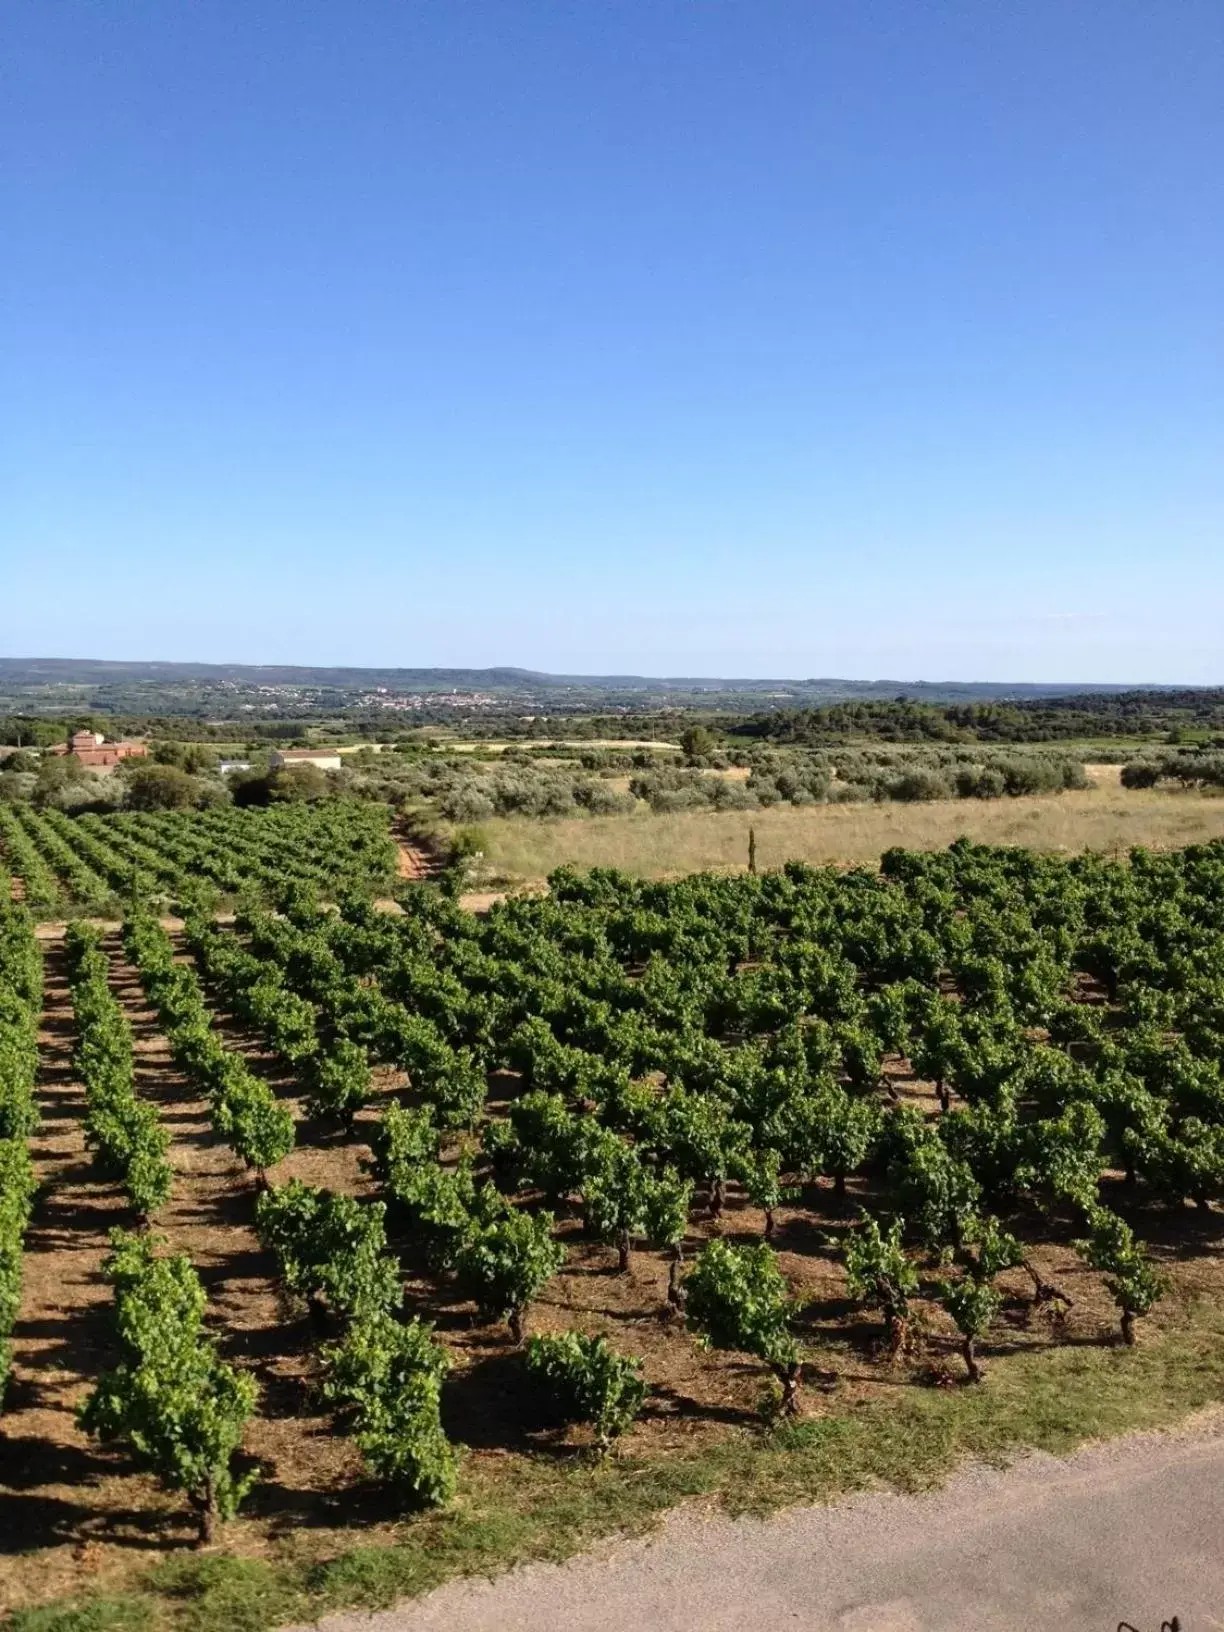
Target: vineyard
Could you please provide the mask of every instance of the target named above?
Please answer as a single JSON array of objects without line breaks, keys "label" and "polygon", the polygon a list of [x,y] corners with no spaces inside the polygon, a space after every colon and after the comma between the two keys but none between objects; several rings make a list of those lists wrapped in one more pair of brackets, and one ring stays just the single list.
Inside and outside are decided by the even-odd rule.
[{"label": "vineyard", "polygon": [[[729,1434],[777,1436],[885,1399],[901,1385],[988,1395],[1009,1355],[1094,1347],[1130,1366],[1199,1299],[1214,1299],[1224,1181],[1224,842],[1171,853],[1063,859],[959,843],[940,853],[888,852],[878,871],[806,868],[645,884],[610,871],[556,871],[547,897],[506,900],[479,917],[429,885],[401,888],[394,913],[369,898],[388,838],[363,807],[339,807],[326,833],[299,809],[144,819],[7,816],[4,851],[37,906],[39,871],[83,901],[65,853],[130,897],[120,933],[73,922],[41,961],[28,909],[14,904],[0,918],[0,1344],[11,1342],[12,1378],[0,1432],[17,1450],[12,1492],[34,1492],[19,1552],[155,1534],[163,1544],[251,1535],[266,1549],[295,1525],[380,1535],[401,1516],[457,1509],[506,1457],[682,1457]],[[241,897],[223,924],[184,876]],[[156,888],[174,888],[187,912],[181,931],[158,921]],[[18,1596],[47,1590],[18,1575]]]},{"label": "vineyard", "polygon": [[343,891],[375,893],[389,888],[396,875],[396,848],[388,831],[389,813],[383,805],[334,800],[320,805],[289,805],[268,809],[221,808],[209,811],[67,815],[60,811],[0,803],[0,894],[15,894],[37,915],[45,917],[76,911],[107,914],[137,889],[172,902],[188,884],[207,884],[221,896],[266,892],[292,885],[320,887],[329,898]]}]

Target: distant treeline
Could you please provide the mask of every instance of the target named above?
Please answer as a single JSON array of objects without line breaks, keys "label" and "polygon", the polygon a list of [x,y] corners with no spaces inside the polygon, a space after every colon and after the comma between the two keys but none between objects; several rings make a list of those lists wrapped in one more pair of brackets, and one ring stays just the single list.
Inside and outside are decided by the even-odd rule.
[{"label": "distant treeline", "polygon": [[367,709],[343,714],[300,716],[290,719],[245,714],[240,717],[202,719],[170,714],[111,713],[84,710],[47,715],[12,712],[0,714],[0,746],[46,747],[62,741],[76,729],[98,730],[110,738],[135,737],[185,742],[296,743],[318,745],[329,740],[381,742],[403,740],[435,740],[441,745],[457,734],[466,740],[515,740],[527,744],[559,738],[578,741],[655,739],[676,742],[690,718],[709,719],[705,714],[691,716],[678,711],[652,711],[635,714],[595,714],[575,717],[549,715],[527,716],[504,714],[491,709],[469,718],[451,709],[442,720],[414,711]]},{"label": "distant treeline", "polygon": [[[306,721],[243,719],[239,721],[194,720],[177,716],[122,714],[83,711],[52,716],[12,714],[0,715],[0,746],[47,747],[63,741],[76,730],[93,730],[103,733],[108,739],[137,738],[200,742],[266,741],[271,742],[305,740]],[[353,726],[350,734],[361,735],[359,727]]]},{"label": "distant treeline", "polygon": [[544,706],[536,713],[500,700],[471,711],[434,704],[416,711],[267,702],[246,706],[235,716],[233,698],[226,697],[227,716],[188,717],[178,713],[109,712],[103,707],[45,714],[14,709],[0,716],[0,745],[48,746],[76,728],[94,728],[112,737],[136,736],[199,742],[279,743],[335,740],[403,741],[433,738],[441,745],[457,734],[468,740],[511,740],[527,745],[558,738],[572,741],[644,739],[678,742],[688,726],[699,722],[721,739],[818,749],[854,741],[933,746],[1036,744],[1119,738],[1176,744],[1180,737],[1224,748],[1224,688],[1079,694],[1008,701],[925,703],[905,697],[840,702],[817,707],[768,709],[748,715],[727,710],[725,697],[683,709],[643,706],[620,712],[588,698],[581,714],[577,697],[561,708]]},{"label": "distant treeline", "polygon": [[839,703],[822,708],[763,712],[725,726],[729,735],[803,746],[819,746],[859,737],[897,743],[1042,743],[1106,737],[1159,737],[1182,731],[1224,733],[1224,688],[1159,692],[1138,691],[1109,695],[1073,696],[1006,703],[938,705],[916,703],[905,700]]}]

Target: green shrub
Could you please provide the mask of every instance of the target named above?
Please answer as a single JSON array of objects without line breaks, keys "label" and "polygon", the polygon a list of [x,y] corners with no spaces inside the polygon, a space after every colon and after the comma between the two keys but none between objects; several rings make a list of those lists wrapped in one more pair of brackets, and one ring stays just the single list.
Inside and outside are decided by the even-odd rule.
[{"label": "green shrub", "polygon": [[313,1115],[336,1117],[344,1126],[351,1126],[356,1113],[368,1100],[371,1089],[370,1067],[365,1049],[350,1040],[340,1039],[310,1058],[308,1107]]},{"label": "green shrub", "polygon": [[572,1333],[533,1337],[528,1344],[526,1362],[530,1374],[546,1387],[565,1421],[592,1424],[601,1452],[628,1429],[641,1407],[646,1391],[640,1360],[618,1354],[601,1335],[593,1337]]},{"label": "green shrub", "polygon": [[161,1255],[162,1238],[113,1231],[111,1235],[112,1252],[103,1269],[115,1288],[115,1325],[122,1358],[116,1367],[104,1374],[78,1411],[82,1427],[101,1439],[126,1443],[139,1464],[151,1470],[169,1489],[184,1490],[199,1513],[201,1540],[211,1540],[217,1519],[231,1518],[257,1476],[234,1473],[231,1463],[257,1399],[255,1380],[221,1361],[203,1323],[206,1298],[188,1258]]},{"label": "green shrub", "polygon": [[385,1313],[374,1313],[354,1322],[340,1342],[322,1351],[326,1374],[323,1393],[329,1401],[354,1413],[354,1438],[374,1474],[421,1505],[442,1506],[454,1495],[458,1473],[459,1454],[447,1439],[440,1420],[440,1389],[449,1364],[445,1349],[434,1339],[430,1328],[417,1320],[402,1323]]},{"label": "green shrub", "polygon": [[766,1363],[782,1387],[781,1410],[786,1414],[797,1413],[801,1366],[798,1347],[789,1325],[795,1306],[773,1250],[765,1243],[735,1247],[718,1238],[708,1242],[684,1281],[686,1318],[706,1346],[750,1353]]},{"label": "green shrub", "polygon": [[18,1139],[0,1140],[0,1405],[2,1405],[11,1357],[9,1337],[17,1318],[21,1298],[23,1241],[31,1213],[36,1189],[33,1167],[26,1144]]},{"label": "green shrub", "polygon": [[292,1180],[260,1195],[256,1207],[256,1227],[262,1243],[275,1252],[287,1287],[316,1307],[323,1305],[344,1319],[355,1320],[397,1308],[403,1299],[398,1265],[386,1251],[383,1203],[364,1205],[355,1198]]},{"label": "green shrub", "polygon": [[909,1298],[918,1288],[918,1275],[902,1247],[903,1221],[896,1218],[885,1235],[876,1219],[865,1215],[859,1228],[848,1237],[845,1250],[848,1289],[853,1297],[882,1310],[889,1330],[891,1352],[898,1355],[904,1344],[908,1327]]},{"label": "green shrub", "polygon": [[1096,1208],[1090,1218],[1091,1237],[1075,1242],[1076,1248],[1090,1266],[1105,1273],[1105,1284],[1120,1311],[1122,1338],[1127,1345],[1135,1344],[1135,1318],[1147,1315],[1168,1288],[1168,1278],[1155,1267],[1125,1221],[1105,1208]]},{"label": "green shrub", "polygon": [[525,1309],[565,1260],[565,1248],[553,1239],[554,1216],[546,1212],[534,1215],[513,1208],[503,1217],[484,1225],[477,1225],[458,1243],[452,1263],[462,1289],[476,1302],[482,1318],[506,1318],[514,1342],[522,1342]]}]

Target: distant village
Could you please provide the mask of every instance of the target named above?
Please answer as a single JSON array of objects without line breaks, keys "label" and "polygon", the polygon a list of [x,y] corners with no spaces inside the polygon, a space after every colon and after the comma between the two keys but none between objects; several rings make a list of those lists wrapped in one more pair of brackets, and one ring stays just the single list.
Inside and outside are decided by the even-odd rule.
[{"label": "distant village", "polygon": [[482,692],[467,692],[398,694],[390,692],[388,688],[377,688],[357,698],[357,706],[407,712],[429,708],[479,709],[497,706],[499,699]]}]

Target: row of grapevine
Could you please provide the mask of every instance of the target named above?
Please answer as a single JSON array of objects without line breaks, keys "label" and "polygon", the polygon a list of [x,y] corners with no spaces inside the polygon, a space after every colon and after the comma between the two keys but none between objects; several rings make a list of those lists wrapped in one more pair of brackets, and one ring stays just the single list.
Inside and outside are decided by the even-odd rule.
[{"label": "row of grapevine", "polygon": [[54,907],[60,901],[60,890],[54,873],[48,866],[15,814],[12,806],[0,803],[0,849],[9,872],[21,880],[24,901],[33,910],[45,910]]},{"label": "row of grapevine", "polygon": [[81,1426],[104,1442],[124,1444],[139,1465],[154,1473],[167,1489],[184,1492],[199,1516],[201,1542],[212,1541],[217,1520],[231,1517],[256,1478],[254,1472],[236,1473],[232,1462],[258,1397],[254,1381],[219,1358],[215,1342],[204,1326],[206,1295],[187,1255],[166,1255],[162,1237],[115,1230],[104,1272],[114,1287],[114,1329],[121,1357],[116,1367],[105,1373],[79,1409]]},{"label": "row of grapevine", "polygon": [[[100,906],[107,906],[112,895],[130,890],[139,865],[138,859],[126,855],[112,842],[101,840],[86,828],[82,819],[69,817],[61,811],[47,810],[37,813],[26,810],[21,813],[28,827],[32,820],[38,820],[45,832],[55,836],[61,846],[74,853],[95,878],[93,884],[86,880],[81,891],[68,877],[67,881],[80,904],[87,904],[91,892]],[[57,869],[66,878],[65,870]]]},{"label": "row of grapevine", "polygon": [[42,958],[29,913],[23,906],[0,902],[0,1139],[26,1139],[39,1124],[34,1092],[38,1063],[38,1027],[42,1009],[43,979]]},{"label": "row of grapevine", "polygon": [[86,1090],[85,1140],[103,1177],[119,1181],[139,1215],[146,1218],[169,1198],[174,1172],[168,1160],[169,1134],[160,1121],[155,1107],[138,1096],[135,1089],[131,1027],[109,987],[109,960],[100,945],[101,932],[83,921],[70,922],[65,935],[76,1036],[72,1065]]},{"label": "row of grapevine", "polygon": [[389,832],[389,811],[383,805],[331,800],[319,805],[255,809],[224,807],[209,811],[67,815],[23,806],[0,806],[0,855],[23,884],[25,899],[33,909],[46,912],[64,904],[96,913],[110,908],[116,894],[127,894],[136,880],[172,898],[191,896],[203,886],[228,894],[261,893],[293,884],[318,887],[331,896],[350,891],[368,894],[391,886],[396,872],[396,849]]},{"label": "row of grapevine", "polygon": [[180,813],[137,814],[90,819],[110,842],[127,846],[130,855],[139,849],[149,860],[153,874],[169,882],[173,889],[186,880],[207,882],[224,893],[259,887],[266,875],[266,849],[252,830],[267,814],[243,811],[226,813],[223,826],[205,815]]},{"label": "row of grapevine", "polygon": [[405,1007],[368,979],[367,971],[355,975],[336,955],[327,938],[334,915],[313,910],[308,919],[292,922],[247,904],[236,914],[235,928],[247,937],[247,946],[259,959],[278,965],[288,988],[311,1001],[331,1034],[362,1049],[371,1061],[394,1065],[410,1074],[415,1091],[430,1101],[446,1127],[469,1127],[478,1119],[487,1093],[486,1071],[471,1049],[454,1046],[431,1017]]},{"label": "row of grapevine", "polygon": [[21,1140],[0,1138],[0,1408],[2,1408],[12,1359],[11,1336],[20,1305],[24,1235],[31,1215],[36,1189],[36,1182],[27,1144]]},{"label": "row of grapevine", "polygon": [[[1224,972],[1219,963],[1224,846],[1200,846],[1177,857],[1063,861],[961,845],[942,857],[888,856],[881,877],[793,867],[770,877],[645,885],[609,874],[556,874],[549,900],[509,902],[476,921],[430,891],[414,892],[399,918],[346,902],[340,920],[289,899],[292,927],[260,931],[306,971],[331,959],[352,979],[370,977],[470,1051],[479,1070],[517,1070],[534,1091],[484,1133],[484,1157],[499,1182],[556,1190],[561,1172],[586,1209],[592,1121],[624,1136],[648,1176],[672,1167],[717,1206],[733,1181],[770,1216],[781,1195],[827,1177],[841,1190],[852,1177],[918,1248],[954,1255],[964,1271],[944,1304],[969,1343],[996,1302],[975,1242],[995,1229],[991,1211],[1035,1204],[1061,1229],[1080,1227],[1085,1258],[1105,1275],[1129,1337],[1161,1281],[1099,1189],[1111,1167],[1128,1171],[1139,1203],[1208,1202],[1224,1193]],[[935,1118],[881,1088],[911,1071],[936,1084],[944,1114]]]},{"label": "row of grapevine", "polygon": [[[305,1300],[315,1326],[341,1325],[341,1337],[323,1347],[323,1393],[351,1422],[355,1438],[372,1472],[417,1503],[441,1504],[453,1494],[458,1457],[445,1438],[439,1415],[441,1383],[447,1368],[446,1352],[420,1320],[404,1320],[398,1266],[386,1247],[384,1207],[291,1181],[259,1198],[256,1224],[264,1244],[275,1252],[288,1291]],[[486,1215],[475,1205],[451,1231],[445,1259],[483,1310],[508,1316],[521,1338],[521,1312],[563,1260],[564,1252],[551,1238],[551,1220],[507,1207],[490,1189]],[[593,1422],[599,1444],[604,1447],[628,1426],[645,1396],[640,1363],[617,1355],[604,1340],[572,1336],[532,1338],[526,1362],[569,1419]]]},{"label": "row of grapevine", "polygon": [[121,874],[130,887],[151,885],[171,893],[184,875],[184,870],[160,851],[143,842],[132,831],[118,826],[113,820],[88,813],[72,819],[77,847],[88,845],[92,855],[109,857],[107,865],[112,874]]},{"label": "row of grapevine", "polygon": [[352,1422],[353,1436],[372,1472],[416,1503],[438,1505],[454,1494],[459,1456],[446,1437],[440,1419],[441,1387],[448,1365],[446,1352],[420,1320],[402,1318],[403,1291],[397,1262],[387,1249],[382,1203],[365,1206],[352,1197],[291,1181],[260,1196],[255,1221],[263,1244],[275,1252],[287,1289],[305,1300],[319,1325],[331,1318],[343,1327],[339,1338],[323,1348],[324,1397]]},{"label": "row of grapevine", "polygon": [[269,1047],[297,1071],[307,1087],[307,1102],[312,1114],[333,1118],[348,1127],[370,1096],[372,1083],[366,1050],[320,1018],[314,1005],[290,988],[278,964],[270,958],[261,958],[240,946],[233,935],[223,934],[204,914],[194,913],[185,924],[185,938],[208,980],[236,1016],[258,1029]]},{"label": "row of grapevine", "polygon": [[379,1162],[387,1190],[426,1245],[435,1267],[452,1272],[465,1295],[473,1300],[483,1318],[506,1320],[515,1343],[522,1340],[527,1307],[566,1260],[565,1249],[553,1239],[554,1213],[514,1207],[492,1181],[479,1182],[468,1156],[452,1167],[440,1161],[440,1135],[428,1107],[413,1111],[392,1103],[385,1112],[379,1139]]},{"label": "row of grapevine", "polygon": [[136,813],[81,818],[82,825],[96,839],[125,846],[130,857],[143,850],[153,875],[179,889],[192,881],[205,881],[226,894],[294,884],[317,885],[332,893],[341,890],[367,891],[388,886],[395,873],[396,851],[389,834],[387,807],[335,800],[317,806],[284,806],[265,810],[225,808],[202,812]]},{"label": "row of grapevine", "polygon": [[383,804],[338,800],[311,806],[282,806],[263,811],[237,813],[221,810],[204,813],[200,824],[210,841],[223,850],[233,839],[235,814],[256,817],[242,832],[254,845],[249,854],[263,881],[277,880],[282,884],[324,887],[331,893],[341,889],[367,895],[372,889],[385,887],[395,877],[398,853],[389,831],[390,810]]},{"label": "row of grapevine", "polygon": [[[478,1184],[470,1158],[449,1166],[441,1161],[441,1134],[428,1107],[411,1109],[392,1102],[383,1114],[378,1141],[378,1163],[388,1195],[426,1250],[436,1270],[453,1275],[457,1287],[486,1319],[506,1319],[512,1341],[522,1344],[527,1309],[566,1260],[565,1248],[553,1238],[553,1214],[513,1206],[493,1183]],[[563,1420],[591,1423],[601,1451],[628,1428],[641,1406],[646,1388],[640,1361],[617,1353],[604,1338],[567,1333],[530,1337],[525,1356],[528,1371],[548,1391]],[[648,1187],[641,1227],[653,1244],[673,1251],[668,1303],[677,1308],[684,1302],[678,1274],[692,1188],[668,1174]],[[603,1169],[604,1189],[592,1188],[585,1199],[603,1239],[614,1239],[621,1248],[621,1268],[628,1268],[624,1218],[641,1204],[641,1191],[629,1182],[624,1199],[616,1188],[633,1153],[621,1144],[621,1161]]]},{"label": "row of grapevine", "polygon": [[157,1011],[177,1066],[208,1096],[214,1128],[261,1178],[293,1148],[295,1137],[293,1116],[263,1080],[254,1075],[241,1057],[226,1048],[213,1023],[198,976],[189,966],[175,962],[172,942],[155,917],[146,911],[134,911],[123,924],[124,947],[139,973],[145,991]]},{"label": "row of grapevine", "polygon": [[0,1403],[2,1407],[11,1360],[10,1335],[16,1320],[21,1296],[23,1243],[37,1189],[27,1141],[38,1125],[35,1085],[38,1061],[37,1042],[42,1005],[42,959],[27,910],[0,902]]},{"label": "row of grapevine", "polygon": [[62,833],[61,824],[72,827],[71,821],[60,813],[38,812],[25,805],[11,807],[29,839],[51,872],[55,874],[66,897],[88,910],[99,910],[109,903],[112,891],[103,877],[79,855],[77,849]]}]

